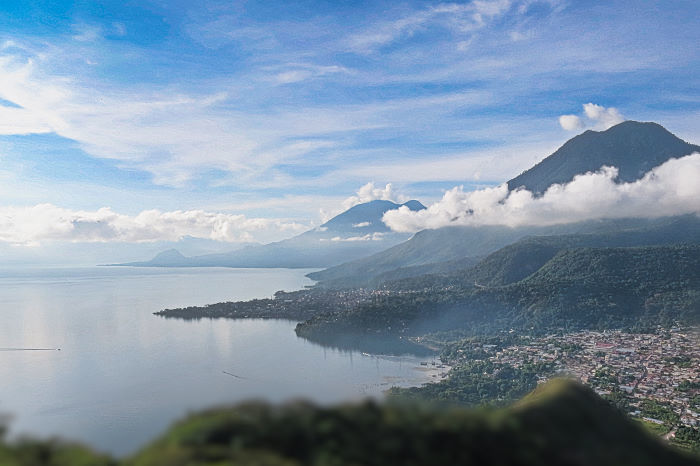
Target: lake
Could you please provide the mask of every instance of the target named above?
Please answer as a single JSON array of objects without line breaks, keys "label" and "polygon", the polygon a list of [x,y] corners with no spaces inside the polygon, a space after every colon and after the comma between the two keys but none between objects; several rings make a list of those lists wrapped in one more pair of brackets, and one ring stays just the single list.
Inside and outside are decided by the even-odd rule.
[{"label": "lake", "polygon": [[59,435],[117,455],[129,454],[165,430],[171,422],[196,409],[254,398],[277,402],[302,397],[322,404],[371,396],[378,397],[391,386],[420,385],[433,375],[420,365],[424,358],[379,356],[324,348],[295,336],[294,322],[277,320],[214,320],[184,321],[157,317],[151,313],[165,308],[268,297],[278,290],[295,290],[312,283],[305,275],[310,270],[197,268],[179,269],[93,267],[89,268],[9,269],[0,272],[0,413],[12,415],[11,431],[45,437]]}]

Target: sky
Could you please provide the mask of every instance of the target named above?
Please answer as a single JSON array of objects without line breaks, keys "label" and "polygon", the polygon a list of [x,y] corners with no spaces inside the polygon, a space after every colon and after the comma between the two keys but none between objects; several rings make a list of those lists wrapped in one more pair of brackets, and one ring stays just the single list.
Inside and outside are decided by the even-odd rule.
[{"label": "sky", "polygon": [[[102,251],[138,255],[169,244],[205,242],[208,248],[230,249],[245,242],[266,242],[289,237],[316,226],[353,203],[376,199],[418,199],[427,205],[443,202],[449,193],[491,189],[533,165],[584,129],[602,130],[625,119],[655,121],[689,142],[700,143],[700,30],[696,22],[700,9],[698,1],[479,0],[462,2],[340,1],[180,1],[176,0],[44,1],[0,3],[0,252],[5,258],[74,251],[86,243]],[[410,219],[397,229],[411,230],[431,224]]]}]

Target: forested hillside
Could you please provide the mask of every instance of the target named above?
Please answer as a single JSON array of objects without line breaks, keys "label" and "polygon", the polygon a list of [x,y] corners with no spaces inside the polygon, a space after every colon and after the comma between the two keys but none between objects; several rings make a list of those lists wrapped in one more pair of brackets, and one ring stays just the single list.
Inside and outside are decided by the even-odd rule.
[{"label": "forested hillside", "polygon": [[[377,254],[325,270],[309,274],[310,279],[321,280],[320,286],[331,288],[378,287],[390,281],[419,276],[426,273],[448,274],[454,272],[458,275],[482,258],[490,254],[510,254],[508,246],[513,245],[518,250],[521,246],[516,242],[539,236],[560,237],[552,246],[557,250],[566,247],[597,246],[635,246],[668,244],[686,242],[696,242],[700,240],[700,218],[694,215],[652,219],[621,219],[592,221],[553,226],[512,228],[504,227],[452,227],[420,232],[408,241]],[[417,285],[407,280],[403,288],[413,288]],[[528,243],[538,248],[543,246],[536,243]]]},{"label": "forested hillside", "polygon": [[[699,243],[700,239],[700,218],[692,215],[657,220],[650,224],[635,228],[627,228],[610,232],[528,237],[502,248],[477,262],[472,266],[459,269],[444,267],[442,272],[419,275],[400,280],[389,280],[377,285],[392,290],[414,290],[432,287],[441,288],[458,286],[467,287],[476,284],[484,286],[498,286],[513,283],[523,279],[536,271],[556,255],[560,250],[584,247],[624,247]],[[469,262],[463,261],[447,263],[453,268]],[[391,278],[393,276],[389,273],[383,276]]]},{"label": "forested hillside", "polygon": [[[700,244],[668,246],[653,246],[633,248],[586,248],[562,249],[529,276],[514,283],[498,286],[469,283],[443,288],[425,286],[421,292],[390,294],[348,312],[331,312],[319,315],[297,326],[297,333],[302,336],[329,344],[339,341],[340,336],[346,341],[351,341],[349,336],[385,335],[406,336],[458,328],[475,333],[488,333],[517,328],[523,331],[540,332],[557,328],[561,329],[641,327],[660,324],[669,325],[676,320],[694,324],[700,316]],[[493,274],[494,269],[486,269],[497,282],[509,274]],[[551,254],[549,249],[541,249],[542,255]]]}]

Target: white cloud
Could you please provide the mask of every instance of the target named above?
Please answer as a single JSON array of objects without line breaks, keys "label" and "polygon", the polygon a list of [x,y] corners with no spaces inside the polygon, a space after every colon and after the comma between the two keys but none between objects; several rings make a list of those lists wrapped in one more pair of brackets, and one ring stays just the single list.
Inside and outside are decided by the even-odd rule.
[{"label": "white cloud", "polygon": [[576,115],[563,115],[559,117],[559,122],[562,128],[568,131],[580,130],[584,128],[589,128],[597,130],[605,130],[626,120],[616,107],[605,107],[591,103],[583,104],[583,107],[585,120]]},{"label": "white cloud", "polygon": [[[122,167],[139,169],[151,173],[156,184],[180,185],[212,169],[235,174],[237,181],[258,177],[278,164],[292,162],[304,156],[333,146],[336,142],[319,139],[318,135],[328,132],[349,130],[376,124],[370,123],[365,112],[358,110],[330,114],[321,110],[296,109],[293,113],[262,114],[238,111],[235,104],[235,97],[229,89],[208,94],[180,93],[173,89],[157,90],[105,88],[98,83],[83,82],[81,72],[68,79],[51,73],[53,61],[65,51],[52,49],[52,54],[39,54],[27,49],[17,48],[0,55],[0,99],[13,103],[17,107],[0,106],[0,134],[33,134],[50,132],[78,142],[83,150],[92,156],[117,160]],[[342,72],[342,68],[329,66],[310,69],[313,75]]]},{"label": "white cloud", "polygon": [[[346,198],[342,203],[340,208],[319,208],[319,216],[323,224],[337,215],[351,208],[356,205],[369,202],[376,200],[386,200],[397,203],[404,203],[410,199],[406,196],[395,192],[391,183],[387,184],[384,188],[376,188],[373,182],[368,182],[356,191],[355,195]],[[365,226],[363,222],[352,226],[358,228]],[[347,173],[342,176],[347,179]]]},{"label": "white cloud", "polygon": [[477,0],[463,4],[455,3],[438,3],[422,10],[413,12],[400,18],[385,22],[372,24],[371,28],[350,37],[347,42],[349,48],[353,51],[361,53],[367,53],[405,37],[409,37],[421,30],[432,26],[442,28],[460,34],[470,33],[486,26],[488,22],[503,15],[509,11],[515,3],[526,4],[530,2],[516,2],[512,0]]},{"label": "white cloud", "polygon": [[303,81],[313,76],[312,72],[308,70],[290,70],[288,71],[282,72],[276,75],[275,79],[278,83],[283,84],[293,83]]},{"label": "white cloud", "polygon": [[[336,215],[341,212],[340,210],[336,209],[328,209],[320,208],[319,211],[319,215],[321,223],[325,223],[331,219]],[[318,227],[321,228],[326,228],[324,227]],[[320,231],[324,231],[326,230],[322,230]]]},{"label": "white cloud", "polygon": [[[121,168],[142,170],[152,174],[155,184],[180,186],[200,176],[211,178],[211,173],[224,172],[217,179],[229,184],[247,184],[264,183],[285,171],[280,165],[303,164],[308,156],[328,153],[330,148],[339,147],[338,153],[346,153],[348,133],[370,130],[411,127],[417,118],[397,120],[396,115],[420,114],[422,118],[438,118],[452,109],[486,105],[490,100],[488,93],[477,91],[461,92],[349,105],[285,107],[281,105],[274,110],[249,108],[244,94],[257,86],[252,78],[233,87],[228,80],[199,88],[219,90],[205,94],[198,92],[181,92],[175,87],[164,89],[145,86],[134,89],[107,86],[104,82],[91,82],[86,76],[91,73],[73,72],[67,76],[53,71],[61,56],[73,54],[67,49],[51,48],[45,54],[14,44],[0,53],[0,99],[16,104],[18,108],[2,107],[0,134],[26,134],[50,132],[75,141],[90,156],[115,160]],[[316,66],[305,63],[290,62],[274,69],[264,68],[258,83],[264,83],[271,73],[285,72],[285,66],[294,66],[313,75],[348,74],[350,70],[337,66]],[[294,81],[302,77],[290,75],[281,80]]]},{"label": "white cloud", "polygon": [[253,235],[286,232],[296,233],[305,230],[307,226],[294,222],[279,219],[249,218],[243,215],[236,215],[198,210],[161,212],[157,210],[145,210],[134,216],[120,214],[106,207],[93,211],[77,211],[63,208],[50,204],[39,204],[34,206],[24,207],[0,207],[0,242],[21,245],[35,245],[50,241],[85,242],[118,242],[137,243],[159,241],[178,241],[185,237],[202,238],[225,242],[253,241]]},{"label": "white cloud", "polygon": [[405,207],[387,212],[382,219],[392,230],[403,232],[413,232],[425,229],[433,229],[451,225],[502,225],[511,226],[560,224],[602,218],[624,218],[635,217],[648,218],[695,213],[700,215],[700,152],[677,159],[672,159],[653,169],[638,181],[629,183],[616,183],[617,168],[602,167],[600,171],[577,176],[568,184],[551,186],[541,197],[536,197],[530,192],[522,189],[509,192],[506,184],[471,192],[464,192],[461,187],[455,187],[444,194],[443,199],[422,211],[414,212]]},{"label": "white cloud", "polygon": [[75,33],[72,37],[75,40],[79,42],[93,42],[101,39],[102,33],[101,28],[92,25],[82,24],[74,24],[72,28]]},{"label": "white cloud", "polygon": [[357,191],[355,195],[348,198],[343,202],[343,209],[346,210],[356,205],[369,202],[376,200],[386,200],[398,203],[403,203],[409,200],[406,196],[395,192],[391,183],[387,184],[384,188],[376,188],[373,182],[368,182]]},{"label": "white cloud", "polygon": [[21,135],[47,133],[51,131],[51,127],[47,124],[41,121],[36,119],[32,112],[22,108],[4,106],[0,105],[0,135]]},{"label": "white cloud", "polygon": [[625,120],[624,118],[616,108],[612,107],[607,108],[602,106],[591,103],[588,103],[583,105],[586,116],[593,121],[596,122],[599,128],[606,129],[622,122]]},{"label": "white cloud", "polygon": [[[337,236],[330,239],[331,242],[353,242],[376,241],[382,241],[383,239],[384,233],[378,232],[373,233],[360,236],[347,237],[345,238]],[[321,239],[321,241],[328,241],[325,239]]]},{"label": "white cloud", "polygon": [[371,222],[359,222],[361,223],[352,224],[353,228],[363,228],[371,225]]},{"label": "white cloud", "polygon": [[284,66],[284,71],[279,72],[274,75],[274,81],[280,84],[286,84],[304,81],[311,78],[324,76],[325,75],[339,73],[349,73],[349,70],[343,67],[335,65],[321,66],[305,63],[292,63]]},{"label": "white cloud", "polygon": [[78,142],[84,150],[93,156],[120,160],[123,164],[152,172],[156,182],[163,184],[176,184],[188,179],[197,167],[206,166],[233,171],[249,165],[243,163],[257,146],[240,128],[235,120],[216,107],[227,96],[219,94],[199,98],[179,95],[105,93],[66,79],[45,74],[35,60],[22,61],[3,55],[0,59],[0,97],[17,105],[22,109],[7,109],[23,116],[15,128],[3,127],[3,133],[52,132]]},{"label": "white cloud", "polygon": [[572,131],[581,129],[585,126],[582,121],[578,116],[574,115],[563,115],[559,117],[559,122],[562,128],[568,131]]}]

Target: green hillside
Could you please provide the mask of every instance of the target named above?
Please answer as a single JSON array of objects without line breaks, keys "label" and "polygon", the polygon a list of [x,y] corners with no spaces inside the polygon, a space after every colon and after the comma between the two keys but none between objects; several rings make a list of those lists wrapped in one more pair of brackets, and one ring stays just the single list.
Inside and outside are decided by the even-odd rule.
[{"label": "green hillside", "polygon": [[[333,288],[347,288],[368,286],[376,281],[376,277],[402,269],[407,272],[413,267],[488,254],[529,234],[535,234],[541,230],[533,229],[514,229],[506,227],[448,227],[435,230],[427,230],[416,233],[410,240],[368,257],[362,258],[320,271],[311,273],[307,277],[321,282],[322,286]],[[419,273],[421,269],[413,269]]]},{"label": "green hillside", "polygon": [[[487,282],[491,280],[486,268],[493,268],[493,274],[514,274],[510,276],[493,277],[498,285],[524,278],[523,271],[514,270],[521,264],[526,264],[525,273],[537,264],[530,264],[513,257],[502,257],[511,254],[521,254],[521,247],[547,248],[552,247],[556,250],[568,247],[636,246],[696,242],[700,239],[700,217],[692,215],[653,219],[620,219],[593,221],[562,225],[514,228],[502,227],[452,227],[419,232],[408,241],[375,255],[310,274],[310,278],[321,281],[320,286],[331,288],[378,287],[392,281],[417,277],[418,282],[409,280],[398,286],[403,289],[415,289],[421,286],[422,274],[455,274],[452,279],[459,280],[465,270],[479,258],[492,254],[491,261],[505,261],[514,260],[509,272],[497,264],[481,264],[485,275],[473,278]],[[539,254],[534,251],[523,251],[524,257]],[[537,262],[550,258],[545,254]],[[540,240],[535,238],[544,236],[552,238]]]},{"label": "green hillside", "polygon": [[[383,283],[384,288],[395,290],[411,290],[450,286],[469,287],[476,283],[483,286],[497,286],[510,284],[522,280],[538,270],[561,250],[585,247],[627,247],[661,245],[684,243],[696,243],[700,241],[700,217],[689,215],[657,220],[652,224],[599,233],[572,234],[528,237],[500,249],[469,267],[455,268],[467,263],[466,261],[443,263],[442,270],[436,268],[424,275],[414,275],[406,279],[388,280]],[[386,273],[385,277],[392,277],[391,273]],[[427,271],[432,269],[428,266],[424,266]]]},{"label": "green hillside", "polygon": [[133,466],[221,465],[225,464],[262,465],[473,465],[594,465],[598,466],[628,464],[643,465],[697,465],[694,459],[666,447],[589,390],[570,381],[556,381],[539,388],[515,407],[494,411],[476,411],[453,407],[440,407],[409,403],[377,404],[373,402],[335,407],[319,407],[304,403],[296,403],[275,407],[260,403],[252,403],[232,408],[207,412],[194,416],[175,426],[164,437],[126,463]]},{"label": "green hillside", "polygon": [[[350,335],[362,336],[373,335],[413,336],[435,331],[462,329],[474,333],[491,333],[513,328],[529,331],[540,332],[553,329],[614,328],[669,325],[676,320],[687,323],[696,323],[700,317],[700,245],[651,246],[634,248],[580,248],[560,250],[531,275],[517,282],[501,286],[470,285],[471,275],[464,285],[445,288],[425,287],[422,291],[390,294],[372,303],[361,305],[349,312],[331,312],[319,315],[297,326],[297,333],[301,336],[327,344],[337,344],[341,336],[345,342],[353,341]],[[486,268],[493,280],[504,280],[512,275],[506,273],[494,274],[497,268]],[[543,249],[534,254],[538,260],[551,251]]]},{"label": "green hillside", "polygon": [[514,406],[498,410],[471,410],[454,406],[440,406],[411,402],[388,403],[380,404],[370,401],[333,407],[322,407],[303,402],[275,406],[260,402],[246,403],[229,408],[220,408],[193,415],[172,427],[160,438],[130,458],[117,460],[93,453],[87,449],[53,441],[26,440],[10,443],[0,441],[0,461],[3,466],[174,466],[241,465],[297,466],[306,465],[431,465],[554,465],[599,466],[627,464],[643,465],[699,465],[695,458],[668,447],[586,388],[567,380],[556,380],[541,386]]},{"label": "green hillside", "polygon": [[40,440],[25,438],[10,443],[4,440],[4,428],[0,425],[0,465],[5,466],[117,466],[117,461],[107,456],[94,452],[88,448],[77,444],[56,440]]}]

